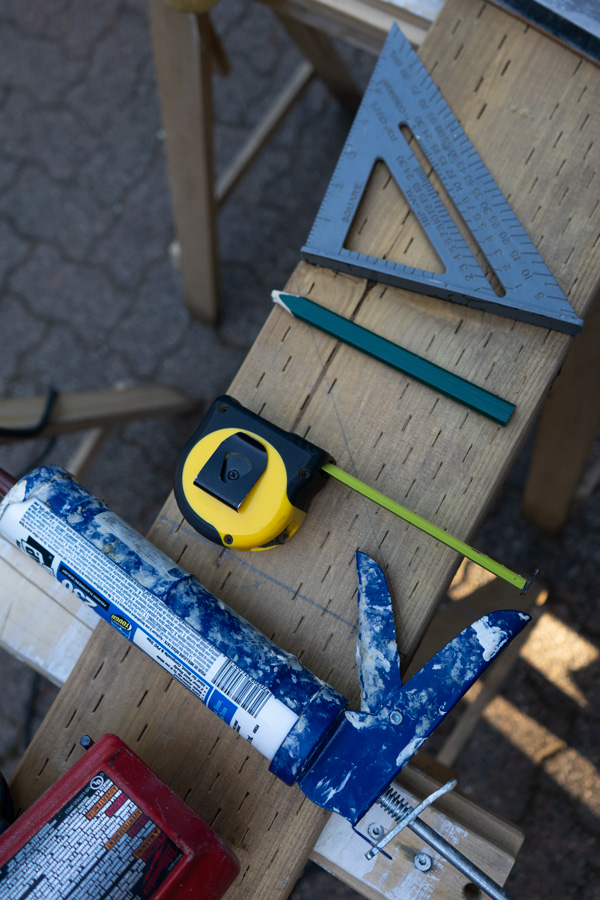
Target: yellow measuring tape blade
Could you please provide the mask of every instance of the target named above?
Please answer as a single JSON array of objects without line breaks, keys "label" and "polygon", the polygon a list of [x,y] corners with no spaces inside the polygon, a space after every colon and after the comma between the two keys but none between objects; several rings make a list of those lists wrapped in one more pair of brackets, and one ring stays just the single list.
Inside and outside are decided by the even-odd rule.
[{"label": "yellow measuring tape blade", "polygon": [[457,538],[373,488],[331,463],[326,463],[322,467],[324,471],[344,484],[448,546],[472,561],[518,588],[523,592],[530,585],[528,580]]}]

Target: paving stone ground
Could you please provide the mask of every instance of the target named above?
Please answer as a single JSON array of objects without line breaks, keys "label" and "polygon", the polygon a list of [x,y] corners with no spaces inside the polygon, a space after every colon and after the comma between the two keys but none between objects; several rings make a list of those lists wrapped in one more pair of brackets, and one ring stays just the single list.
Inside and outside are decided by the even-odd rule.
[{"label": "paving stone ground", "polygon": [[[188,390],[205,405],[229,384],[270,310],[270,289],[282,287],[294,267],[349,127],[349,118],[318,82],[311,85],[253,168],[220,211],[219,228],[223,305],[222,324],[212,329],[191,319],[183,302],[179,276],[170,254],[173,232],[145,0],[104,0],[100,3],[51,0],[35,5],[5,0],[0,9],[0,381],[3,396],[40,395],[51,385],[65,391],[129,384],[165,383]],[[462,789],[521,827],[527,838],[507,887],[513,897],[547,900],[600,900],[600,745],[599,656],[600,615],[598,602],[600,499],[598,491],[575,508],[561,538],[546,538],[520,520],[520,502],[531,450],[528,443],[477,538],[478,547],[526,572],[539,565],[551,591],[547,615],[500,697],[494,701],[457,764]],[[221,0],[214,18],[232,61],[235,74],[215,81],[217,168],[221,171],[300,58],[268,11],[243,0]],[[175,459],[196,417],[130,423],[114,430],[86,478],[87,486],[139,530],[148,529],[169,490]],[[0,767],[9,776],[57,691],[23,664],[0,651]],[[65,436],[49,447],[42,441],[0,447],[0,465],[18,475],[41,459],[67,465],[78,439]],[[311,864],[292,896],[349,900],[357,895]],[[341,47],[362,86],[366,83],[374,59]],[[591,462],[598,466],[599,446]]]}]

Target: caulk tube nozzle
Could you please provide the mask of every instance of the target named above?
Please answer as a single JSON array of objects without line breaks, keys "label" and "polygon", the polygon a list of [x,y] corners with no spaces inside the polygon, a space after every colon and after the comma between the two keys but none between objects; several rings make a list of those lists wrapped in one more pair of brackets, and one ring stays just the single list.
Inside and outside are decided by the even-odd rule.
[{"label": "caulk tube nozzle", "polygon": [[143,650],[272,762],[272,771],[290,785],[348,701],[206,589],[200,582],[117,516],[60,467],[50,466],[36,469],[20,480],[0,506],[0,534],[28,553],[120,633]]}]

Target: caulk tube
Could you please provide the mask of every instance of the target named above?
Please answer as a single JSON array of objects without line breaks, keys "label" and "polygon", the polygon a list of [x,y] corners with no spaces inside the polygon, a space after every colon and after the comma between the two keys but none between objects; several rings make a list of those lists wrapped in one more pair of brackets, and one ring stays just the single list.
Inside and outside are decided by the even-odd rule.
[{"label": "caulk tube", "polygon": [[39,467],[13,485],[0,504],[0,534],[31,556],[131,642],[135,643],[269,759],[273,773],[291,785],[348,702],[225,604],[115,514],[59,466]]}]

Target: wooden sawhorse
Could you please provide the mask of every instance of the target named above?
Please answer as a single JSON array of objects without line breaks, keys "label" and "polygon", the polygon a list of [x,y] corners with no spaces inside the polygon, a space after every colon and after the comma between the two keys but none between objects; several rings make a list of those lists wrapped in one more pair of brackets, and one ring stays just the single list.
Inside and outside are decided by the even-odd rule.
[{"label": "wooden sawhorse", "polygon": [[[304,294],[518,404],[510,424],[503,429],[291,319],[274,308],[230,389],[242,403],[331,450],[339,464],[467,540],[473,534],[529,431],[566,354],[571,339],[557,333],[301,264],[290,279],[289,289]],[[444,91],[445,96],[578,313],[585,318],[597,291],[599,249],[595,224],[594,163],[588,150],[600,137],[597,103],[600,71],[570,51],[482,0],[449,0],[421,47],[422,59]],[[240,857],[243,871],[228,895],[232,900],[287,897],[328,818],[295,790],[270,777],[264,760],[146,658],[99,625],[12,781],[17,805],[25,808],[76,759],[79,735],[115,731],[224,837]],[[354,553],[357,546],[384,562],[395,602],[402,659],[410,660],[450,581],[457,564],[455,554],[333,483],[315,499],[309,518],[289,545],[251,559],[204,544],[183,521],[170,497],[149,534],[152,540],[227,602],[355,703],[359,693],[354,664],[355,590]],[[362,240],[381,256],[401,238],[404,245],[415,233],[410,222],[402,227],[401,200],[387,187],[384,173],[376,173],[358,229]],[[386,872],[380,860],[365,876],[367,896],[385,896]],[[464,885],[440,868],[444,897],[460,896]],[[410,897],[399,878],[386,884]]]}]

